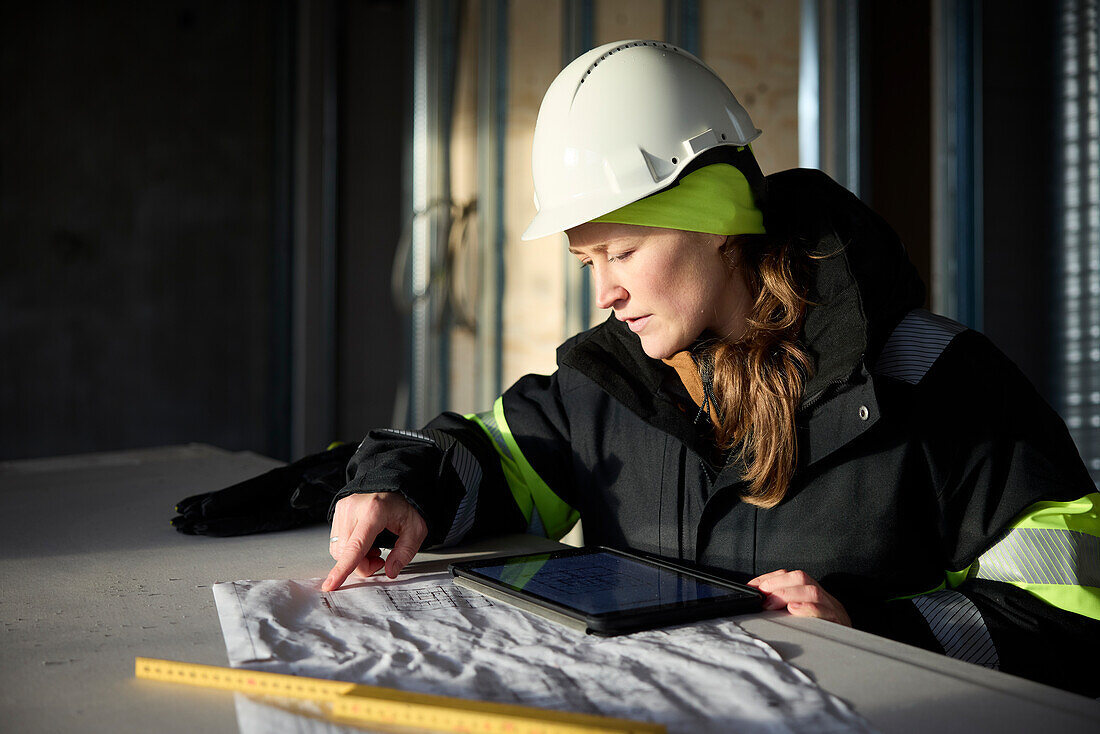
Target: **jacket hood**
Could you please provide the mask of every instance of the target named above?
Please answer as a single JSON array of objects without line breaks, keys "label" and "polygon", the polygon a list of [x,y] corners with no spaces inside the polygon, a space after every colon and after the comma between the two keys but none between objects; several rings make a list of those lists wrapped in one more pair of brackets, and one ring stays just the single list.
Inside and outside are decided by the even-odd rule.
[{"label": "jacket hood", "polygon": [[766,177],[765,221],[768,232],[801,245],[811,256],[810,303],[803,330],[803,343],[815,361],[815,372],[803,395],[810,400],[832,384],[846,380],[865,363],[872,364],[896,325],[910,310],[924,306],[926,290],[898,235],[888,223],[856,197],[825,174],[817,170],[795,169]]},{"label": "jacket hood", "polygon": [[[803,343],[815,362],[815,372],[804,392],[804,402],[813,399],[832,384],[844,382],[860,371],[865,363],[872,363],[895,326],[910,310],[923,306],[926,290],[894,229],[856,197],[819,170],[795,169],[766,177],[763,206],[768,233],[790,239],[811,254],[809,307],[803,330]],[[644,355],[638,337],[612,316],[604,323],[564,343],[558,352],[559,363],[578,369],[643,415],[652,415],[656,407],[653,399],[671,368]],[[607,369],[610,362],[618,369]]]}]

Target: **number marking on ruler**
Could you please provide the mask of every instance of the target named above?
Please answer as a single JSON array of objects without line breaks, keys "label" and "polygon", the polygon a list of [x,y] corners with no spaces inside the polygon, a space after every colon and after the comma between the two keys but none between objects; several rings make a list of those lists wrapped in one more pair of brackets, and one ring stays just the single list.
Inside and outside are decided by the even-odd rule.
[{"label": "number marking on ruler", "polygon": [[136,677],[248,693],[289,697],[329,704],[332,716],[367,723],[381,723],[452,732],[483,732],[487,734],[661,734],[667,730],[663,725],[602,716],[557,711],[519,705],[471,700],[299,676],[138,657],[135,665]]}]

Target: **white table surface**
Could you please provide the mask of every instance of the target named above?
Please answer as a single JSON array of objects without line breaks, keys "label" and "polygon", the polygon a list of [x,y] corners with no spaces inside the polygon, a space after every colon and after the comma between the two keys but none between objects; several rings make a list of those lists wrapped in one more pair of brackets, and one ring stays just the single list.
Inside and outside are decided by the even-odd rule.
[{"label": "white table surface", "polygon": [[[174,502],[190,494],[218,489],[278,465],[274,460],[250,453],[234,453],[202,445],[0,463],[0,686],[0,732],[236,732],[234,703],[231,694],[134,679],[134,658],[139,656],[224,665],[228,664],[210,584],[225,580],[323,577],[332,565],[327,553],[328,528],[317,526],[273,534],[224,538],[184,536],[169,526]],[[883,732],[1100,732],[1100,702],[817,620],[796,619],[782,613],[765,613],[741,618],[744,628],[774,646],[783,657],[852,705]],[[464,550],[483,553],[506,548],[541,549],[557,545],[525,535]],[[456,554],[418,555],[416,569],[442,569]]]}]

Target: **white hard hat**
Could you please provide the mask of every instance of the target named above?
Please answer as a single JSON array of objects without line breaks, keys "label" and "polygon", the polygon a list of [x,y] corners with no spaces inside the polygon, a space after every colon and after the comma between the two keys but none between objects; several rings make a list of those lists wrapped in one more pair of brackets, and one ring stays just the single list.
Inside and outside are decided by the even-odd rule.
[{"label": "white hard hat", "polygon": [[535,127],[532,152],[536,215],[521,238],[530,240],[565,230],[608,213],[667,187],[696,156],[716,146],[745,146],[761,134],[724,82],[695,56],[672,45],[656,41],[630,40],[603,45],[581,55],[560,72],[544,96]]}]

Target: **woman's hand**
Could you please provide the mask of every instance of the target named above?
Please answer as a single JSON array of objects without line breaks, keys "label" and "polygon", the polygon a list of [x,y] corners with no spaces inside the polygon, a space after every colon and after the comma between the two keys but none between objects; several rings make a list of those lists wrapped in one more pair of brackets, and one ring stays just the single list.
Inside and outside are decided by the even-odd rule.
[{"label": "woman's hand", "polygon": [[747,583],[765,593],[764,609],[773,610],[786,608],[790,614],[797,616],[819,618],[851,627],[851,620],[842,604],[834,597],[826,592],[817,581],[802,571],[789,571],[782,569],[759,576]]},{"label": "woman's hand", "polygon": [[[354,570],[365,576],[371,576],[384,566],[387,577],[394,578],[413,559],[427,535],[427,524],[417,510],[397,491],[365,494],[354,494],[340,500],[336,505],[332,524],[329,550],[336,563],[322,584],[321,591],[329,591],[339,588]],[[383,562],[379,548],[373,546],[376,537],[382,530],[389,530],[397,536],[396,544]]]}]

